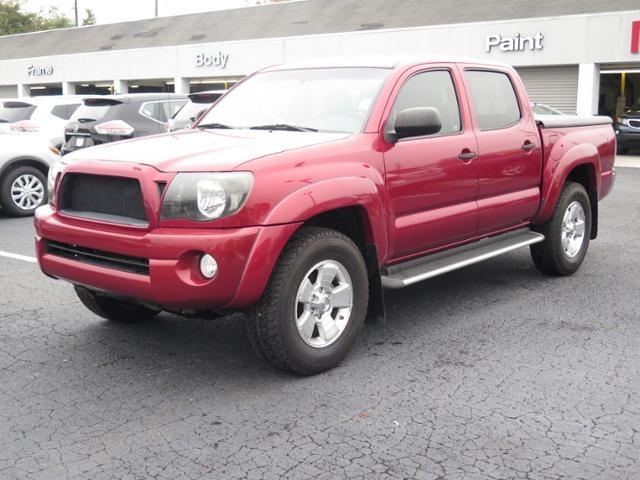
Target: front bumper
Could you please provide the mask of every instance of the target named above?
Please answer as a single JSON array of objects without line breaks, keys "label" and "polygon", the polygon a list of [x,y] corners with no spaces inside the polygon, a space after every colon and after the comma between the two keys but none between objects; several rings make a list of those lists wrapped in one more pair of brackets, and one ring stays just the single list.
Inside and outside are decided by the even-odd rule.
[{"label": "front bumper", "polygon": [[[293,232],[298,228],[297,224],[269,226],[260,226],[232,229],[207,229],[157,228],[150,231],[117,228],[109,225],[101,226],[59,216],[47,205],[37,210],[35,215],[37,257],[42,271],[48,275],[111,294],[154,304],[170,309],[189,310],[245,307],[257,301],[262,293],[279,254]],[[59,242],[121,255],[148,259],[149,265],[148,274],[133,273],[57,255],[48,251],[47,241]],[[212,279],[207,279],[199,273],[199,258],[205,253],[212,255],[218,262],[218,274]]]},{"label": "front bumper", "polygon": [[636,128],[632,128],[625,125],[615,124],[614,129],[618,146],[626,148],[633,146],[640,146],[640,129]]}]

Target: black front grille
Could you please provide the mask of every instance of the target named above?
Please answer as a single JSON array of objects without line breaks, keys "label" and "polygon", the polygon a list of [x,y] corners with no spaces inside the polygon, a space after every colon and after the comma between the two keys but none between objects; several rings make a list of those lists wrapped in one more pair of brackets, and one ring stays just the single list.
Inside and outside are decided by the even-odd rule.
[{"label": "black front grille", "polygon": [[640,120],[629,120],[629,125],[634,128],[640,128]]},{"label": "black front grille", "polygon": [[85,174],[70,173],[64,176],[59,195],[59,208],[63,213],[92,219],[138,226],[148,226],[148,220],[144,206],[140,185],[137,179]]},{"label": "black front grille", "polygon": [[132,273],[143,275],[149,275],[149,260],[145,258],[128,256],[80,246],[48,240],[46,242],[46,251],[50,254],[82,262]]}]

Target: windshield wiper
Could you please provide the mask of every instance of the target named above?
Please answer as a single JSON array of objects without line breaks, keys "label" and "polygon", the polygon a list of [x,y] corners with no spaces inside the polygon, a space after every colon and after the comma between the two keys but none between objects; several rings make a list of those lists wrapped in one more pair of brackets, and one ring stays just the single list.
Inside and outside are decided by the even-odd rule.
[{"label": "windshield wiper", "polygon": [[233,129],[234,127],[219,123],[209,123],[205,124],[201,124],[197,126],[197,128],[206,129]]},{"label": "windshield wiper", "polygon": [[266,125],[262,125],[250,127],[250,129],[259,130],[279,130],[286,131],[307,132],[318,132],[318,130],[313,128],[292,125],[286,124],[268,124]]}]

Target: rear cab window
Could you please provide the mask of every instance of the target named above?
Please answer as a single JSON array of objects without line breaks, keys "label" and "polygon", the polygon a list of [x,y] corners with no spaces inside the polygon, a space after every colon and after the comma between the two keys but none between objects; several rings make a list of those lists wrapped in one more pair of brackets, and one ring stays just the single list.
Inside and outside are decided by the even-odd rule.
[{"label": "rear cab window", "polygon": [[4,102],[0,102],[0,123],[13,123],[25,120],[29,120],[36,109],[36,106],[25,102],[17,101],[6,101]]},{"label": "rear cab window", "polygon": [[465,78],[474,114],[479,130],[484,131],[508,128],[520,122],[522,115],[515,89],[509,76],[503,72],[483,70],[465,70]]},{"label": "rear cab window", "polygon": [[448,70],[431,70],[413,74],[400,89],[387,122],[387,131],[393,132],[393,127],[397,114],[403,110],[416,107],[432,107],[438,110],[442,124],[441,131],[431,136],[438,136],[454,134],[462,131],[461,117],[459,105],[452,76]]}]

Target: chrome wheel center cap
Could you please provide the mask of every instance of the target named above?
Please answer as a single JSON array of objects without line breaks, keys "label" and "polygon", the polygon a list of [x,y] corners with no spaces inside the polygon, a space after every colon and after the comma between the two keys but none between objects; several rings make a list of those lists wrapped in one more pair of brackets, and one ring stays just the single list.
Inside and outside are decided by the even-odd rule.
[{"label": "chrome wheel center cap", "polygon": [[316,316],[319,317],[328,311],[331,307],[330,294],[325,294],[318,292],[314,294],[314,295],[310,303],[311,308]]},{"label": "chrome wheel center cap", "polygon": [[294,310],[296,325],[301,338],[308,345],[315,348],[324,348],[337,340],[347,327],[353,306],[353,289],[351,279],[347,270],[343,265],[334,260],[326,260],[317,264],[310,269],[302,280],[298,289],[294,306]]}]

